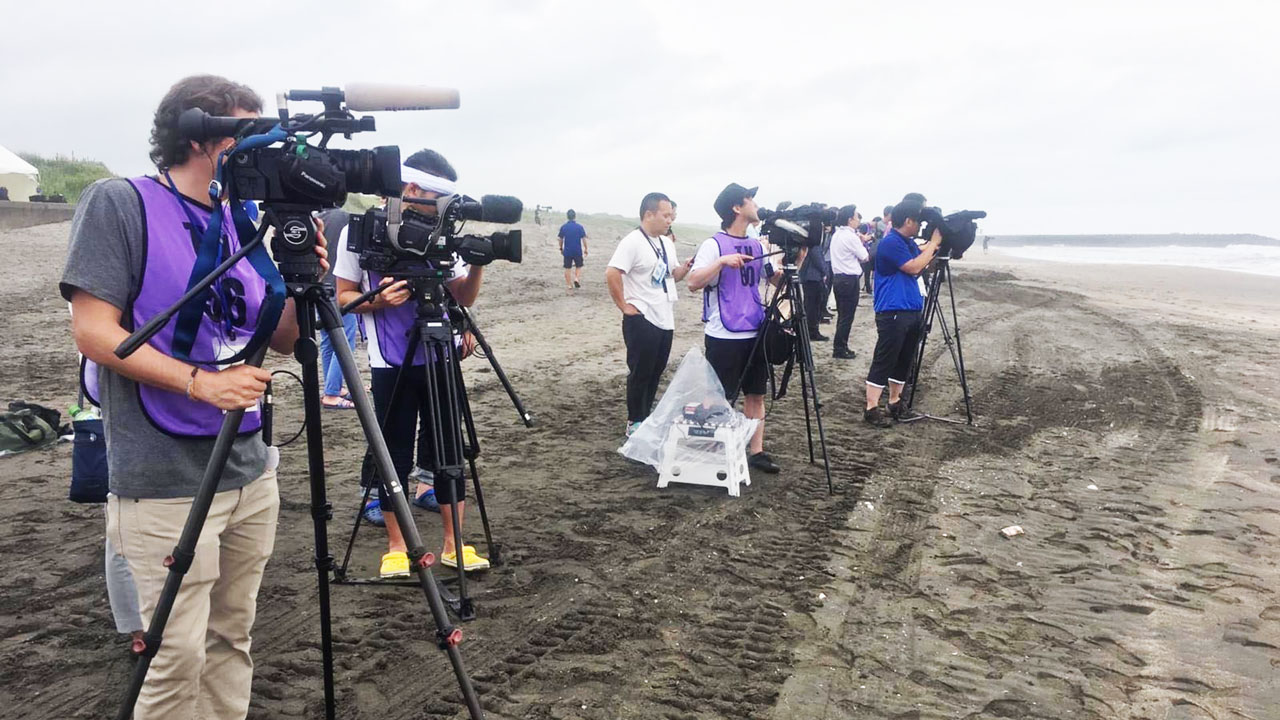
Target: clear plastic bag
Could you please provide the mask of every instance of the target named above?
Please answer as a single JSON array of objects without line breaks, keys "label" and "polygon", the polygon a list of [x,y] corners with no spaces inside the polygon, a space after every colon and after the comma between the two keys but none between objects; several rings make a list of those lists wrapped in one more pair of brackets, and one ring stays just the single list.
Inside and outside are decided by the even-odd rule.
[{"label": "clear plastic bag", "polygon": [[679,423],[688,428],[687,437],[681,437],[674,447],[679,456],[671,459],[683,466],[704,465],[722,468],[725,464],[724,430],[728,432],[744,446],[759,421],[747,418],[728,403],[719,379],[699,348],[694,347],[686,353],[666,390],[650,415],[633,433],[619,451],[625,457],[661,469],[667,444],[672,428]]}]

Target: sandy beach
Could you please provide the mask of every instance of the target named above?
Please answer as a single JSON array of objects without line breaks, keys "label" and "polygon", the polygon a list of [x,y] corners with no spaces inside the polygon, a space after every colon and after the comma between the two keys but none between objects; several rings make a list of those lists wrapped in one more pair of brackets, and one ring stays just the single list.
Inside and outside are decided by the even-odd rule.
[{"label": "sandy beach", "polygon": [[[875,336],[869,297],[863,297],[853,329],[854,361],[833,360],[828,344],[817,344],[817,372],[836,492],[829,495],[821,467],[809,464],[799,389],[770,407],[765,446],[784,467],[780,476],[755,475],[741,498],[695,486],[655,487],[656,474],[617,455],[623,432],[625,366],[618,313],[608,298],[602,272],[618,235],[586,223],[591,238],[583,289],[566,293],[552,225],[525,223],[525,261],[489,267],[476,319],[538,424],[526,429],[484,359],[468,360],[466,372],[483,449],[479,465],[493,531],[506,560],[471,585],[480,618],[464,625],[462,652],[491,719],[895,718],[1280,719],[1280,306],[1275,278],[1170,267],[1053,264],[975,252],[955,265],[956,291],[976,426],[926,422],[880,431],[861,422],[862,388]],[[133,660],[113,628],[102,579],[103,510],[66,501],[71,447],[64,445],[0,460],[0,552],[6,573],[0,588],[0,718],[56,719],[113,715]],[[333,587],[339,715],[344,718],[455,718],[466,714],[419,593],[408,587]],[[252,718],[321,718],[320,649],[305,446],[283,448],[279,539],[258,600]],[[56,293],[69,225],[57,224],[0,233],[6,259],[0,270],[0,397],[64,408],[75,400],[76,360],[64,301]],[[345,547],[356,508],[363,442],[354,414],[324,413],[334,553]],[[935,334],[927,354],[919,407],[935,415],[963,417],[951,356]],[[700,296],[683,294],[671,364],[701,341]],[[357,540],[352,572],[375,576],[384,538],[365,527]],[[300,420],[300,392],[286,379],[279,387],[278,434],[290,436]],[[441,538],[438,516],[421,512],[418,523],[433,550]],[[268,367],[297,369],[292,359],[272,355]],[[479,516],[471,510],[467,532],[480,540]],[[999,529],[1017,524],[1026,534],[1005,539]]]}]

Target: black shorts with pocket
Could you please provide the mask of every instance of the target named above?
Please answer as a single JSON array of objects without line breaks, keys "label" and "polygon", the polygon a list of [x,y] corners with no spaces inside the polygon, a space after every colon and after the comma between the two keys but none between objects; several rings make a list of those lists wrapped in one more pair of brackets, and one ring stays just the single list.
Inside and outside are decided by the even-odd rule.
[{"label": "black shorts with pocket", "polygon": [[567,254],[563,256],[564,262],[563,269],[569,269],[575,266],[579,268],[583,267],[584,261],[582,253],[580,253],[573,255],[569,255]]},{"label": "black shorts with pocket", "polygon": [[758,342],[757,338],[735,339],[723,339],[705,335],[705,357],[715,371],[724,388],[726,399],[731,403],[735,402],[740,390],[747,395],[762,395],[766,392],[768,381],[768,365],[765,355],[763,342]]}]

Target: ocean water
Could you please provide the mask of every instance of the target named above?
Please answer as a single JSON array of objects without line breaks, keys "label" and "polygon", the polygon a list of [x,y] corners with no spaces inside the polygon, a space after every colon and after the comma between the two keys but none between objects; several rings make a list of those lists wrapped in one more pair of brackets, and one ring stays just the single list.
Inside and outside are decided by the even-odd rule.
[{"label": "ocean water", "polygon": [[1172,246],[1146,247],[1112,247],[1053,245],[1037,246],[1006,246],[992,244],[992,251],[1030,259],[1083,264],[1121,264],[1166,265],[1206,268],[1280,277],[1280,246],[1241,244],[1222,247]]}]

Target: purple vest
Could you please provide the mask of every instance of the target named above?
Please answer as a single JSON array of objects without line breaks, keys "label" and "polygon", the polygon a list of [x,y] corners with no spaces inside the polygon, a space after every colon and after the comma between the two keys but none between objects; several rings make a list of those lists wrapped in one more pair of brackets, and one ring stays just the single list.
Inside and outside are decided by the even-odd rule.
[{"label": "purple vest", "polygon": [[[383,358],[389,365],[398,367],[403,363],[411,335],[414,329],[416,320],[416,301],[411,299],[400,306],[372,312],[371,318]],[[426,361],[425,347],[420,341],[410,365],[423,365]],[[370,287],[378,287],[384,276],[378,273],[369,271]]]},{"label": "purple vest", "polygon": [[[745,263],[741,269],[725,267],[721,270],[716,291],[720,319],[726,330],[734,332],[749,332],[758,330],[764,321],[764,312],[759,291],[759,284],[763,271],[763,248],[758,239],[735,237],[721,231],[714,236],[721,256],[736,253],[746,254],[758,259]],[[704,291],[703,322],[708,321],[710,288]]]},{"label": "purple vest", "polygon": [[[131,305],[132,327],[138,327],[172,304],[185,292],[196,257],[194,239],[203,235],[204,225],[189,231],[190,220],[172,191],[151,177],[129,179],[141,199],[145,224],[145,264],[138,292]],[[231,356],[251,338],[266,291],[266,283],[244,258],[214,285],[212,295],[202,319],[189,357],[200,367],[215,371],[217,361]],[[190,400],[184,395],[138,383],[140,406],[153,425],[162,432],[179,437],[215,437],[225,413],[211,404]],[[229,211],[223,206],[223,257],[240,248]],[[165,355],[173,355],[174,322],[169,323],[148,342]],[[258,431],[262,425],[259,411],[246,412],[239,429],[241,435]],[[211,213],[193,202],[187,204],[197,222],[207,223]]]}]

